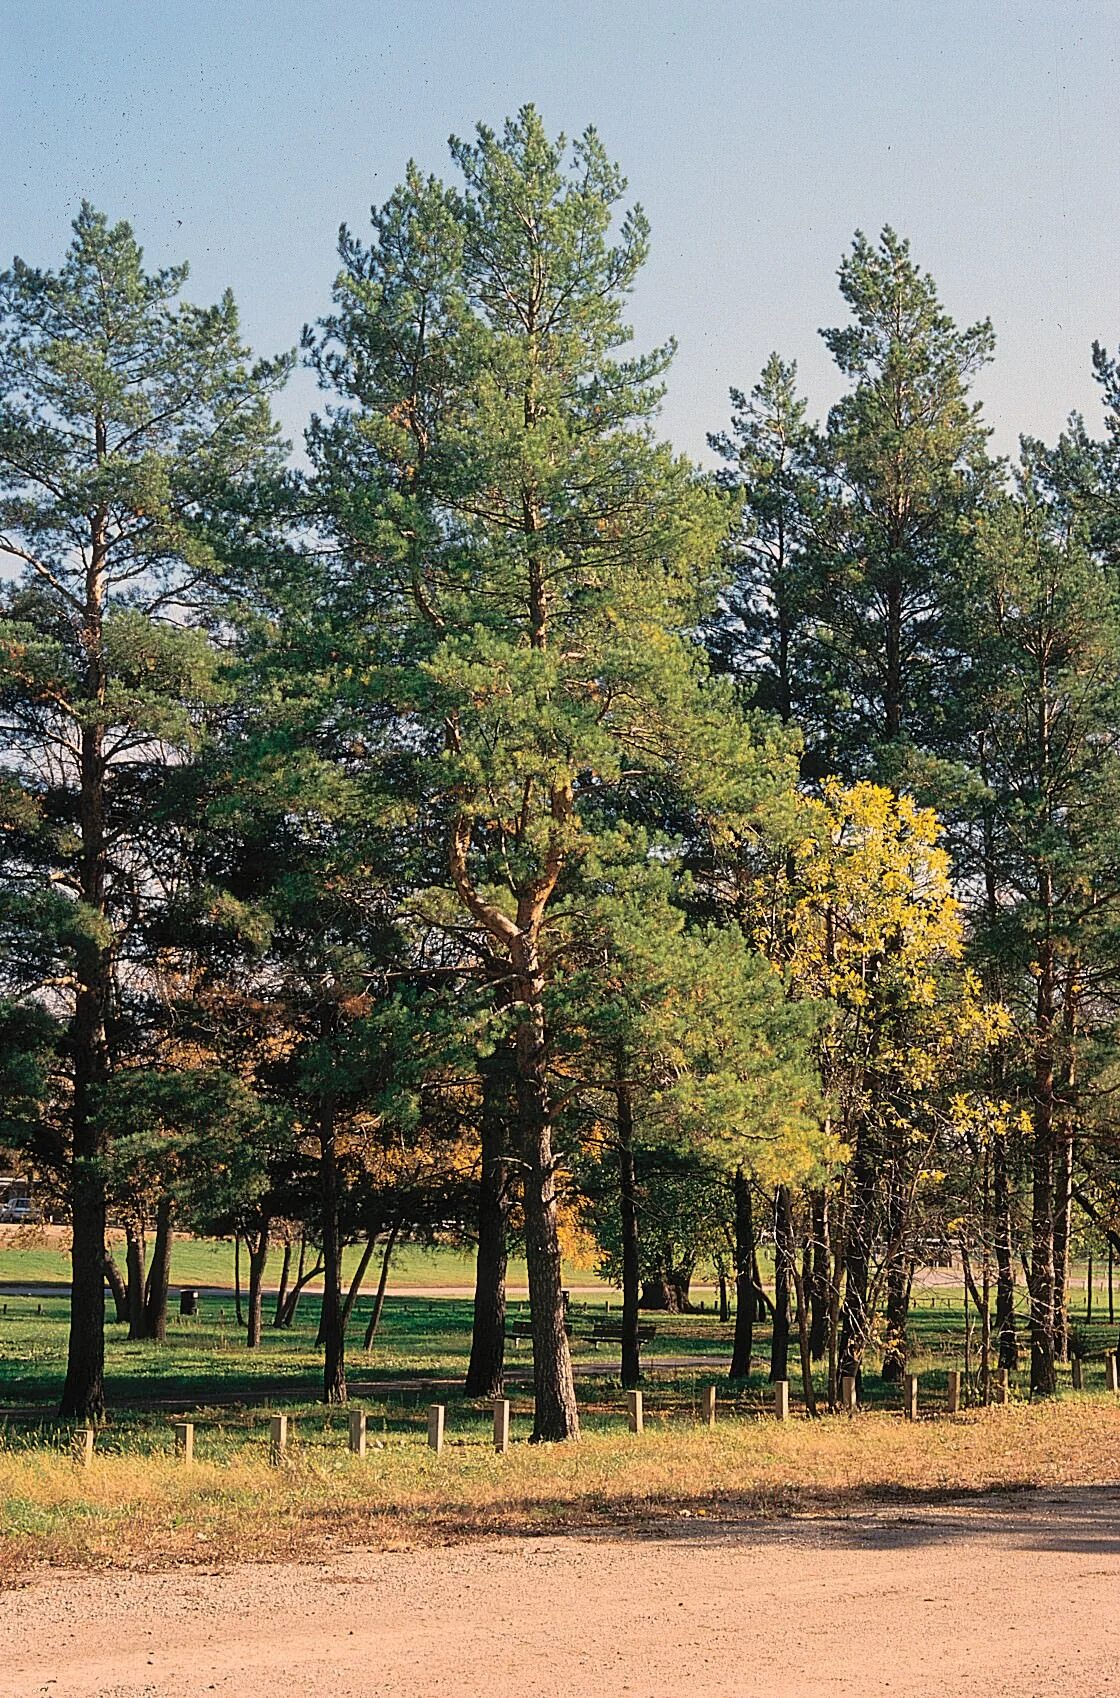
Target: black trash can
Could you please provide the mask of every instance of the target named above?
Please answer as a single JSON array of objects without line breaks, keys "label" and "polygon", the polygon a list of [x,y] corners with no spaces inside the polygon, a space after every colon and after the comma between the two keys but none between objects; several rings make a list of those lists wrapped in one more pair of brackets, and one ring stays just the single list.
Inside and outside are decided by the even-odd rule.
[{"label": "black trash can", "polygon": [[198,1312],[198,1290],[194,1288],[184,1288],[180,1291],[179,1302],[179,1312],[182,1317],[196,1316]]}]

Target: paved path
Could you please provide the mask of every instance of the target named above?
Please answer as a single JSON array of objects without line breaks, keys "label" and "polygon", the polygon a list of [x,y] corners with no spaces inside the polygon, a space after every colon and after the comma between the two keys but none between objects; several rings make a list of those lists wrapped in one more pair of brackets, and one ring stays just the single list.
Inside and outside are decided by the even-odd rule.
[{"label": "paved path", "polygon": [[1026,1494],[953,1508],[727,1526],[683,1520],[644,1537],[561,1535],[390,1553],[340,1552],[320,1564],[176,1570],[173,1574],[53,1574],[0,1596],[0,1689],[6,1698],[275,1698],[397,1698],[408,1692],[431,1698],[603,1698],[814,1698],[938,1698],[975,1691],[989,1698],[1105,1698],[1120,1692],[1117,1645],[1120,1586],[1120,1491],[1093,1488]]}]

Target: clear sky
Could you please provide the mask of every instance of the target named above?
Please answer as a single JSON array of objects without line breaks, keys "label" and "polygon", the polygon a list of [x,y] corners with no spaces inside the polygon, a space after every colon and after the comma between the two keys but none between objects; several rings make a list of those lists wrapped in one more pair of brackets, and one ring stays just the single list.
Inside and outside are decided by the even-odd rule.
[{"label": "clear sky", "polygon": [[[294,345],[301,325],[326,308],[339,222],[361,227],[413,155],[426,169],[447,170],[446,139],[534,100],[552,131],[595,123],[653,222],[653,253],[631,314],[642,346],[674,334],[680,343],[662,426],[680,448],[701,455],[706,432],[726,422],[728,385],[749,387],[771,348],[797,359],[817,415],[837,392],[818,328],[842,318],[834,270],[854,231],[894,223],[937,279],[947,308],[962,322],[990,314],[998,336],[997,362],[980,387],[999,448],[1011,450],[1021,429],[1052,438],[1072,406],[1098,417],[1089,361],[1092,338],[1120,345],[1120,0],[492,0],[0,0],[0,56],[6,100],[0,180],[0,259],[56,265],[80,198],[133,222],[152,262],[189,258],[195,300],[233,286],[249,339],[263,353]],[[285,424],[296,430],[315,394],[305,373],[284,404]]]}]

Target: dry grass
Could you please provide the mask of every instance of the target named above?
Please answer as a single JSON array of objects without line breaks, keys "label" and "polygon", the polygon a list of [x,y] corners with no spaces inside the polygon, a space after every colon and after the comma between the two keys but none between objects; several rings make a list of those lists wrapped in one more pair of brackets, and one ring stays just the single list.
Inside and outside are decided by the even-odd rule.
[{"label": "dry grass", "polygon": [[81,1469],[65,1454],[45,1448],[0,1451],[0,1574],[11,1581],[39,1564],[160,1566],[293,1556],[359,1543],[391,1547],[488,1533],[545,1531],[564,1526],[638,1527],[676,1515],[721,1518],[849,1509],[872,1501],[917,1504],[969,1493],[1044,1485],[1105,1483],[1120,1480],[1120,1403],[1086,1396],[1047,1406],[1019,1405],[909,1423],[895,1415],[862,1413],[855,1419],[796,1420],[785,1426],[761,1419],[725,1419],[713,1433],[684,1421],[648,1426],[642,1438],[611,1430],[592,1431],[578,1447],[515,1447],[501,1458],[476,1437],[436,1457],[417,1436],[390,1440],[361,1461],[348,1455],[341,1430],[305,1434],[279,1469],[270,1468],[259,1443],[207,1460],[201,1434],[199,1460],[187,1467],[167,1455],[105,1454]]}]

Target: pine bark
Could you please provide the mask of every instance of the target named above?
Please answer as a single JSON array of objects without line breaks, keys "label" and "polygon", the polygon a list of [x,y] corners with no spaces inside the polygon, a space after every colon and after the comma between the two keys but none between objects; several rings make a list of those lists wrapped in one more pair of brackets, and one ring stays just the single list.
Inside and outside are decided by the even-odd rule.
[{"label": "pine bark", "polygon": [[465,1384],[466,1395],[481,1398],[501,1397],[504,1385],[507,1247],[509,1200],[508,1148],[509,1098],[509,1050],[500,1045],[493,1054],[479,1062],[482,1092],[480,1123],[480,1171],[477,1220],[478,1232],[471,1352]]},{"label": "pine bark", "polygon": [[157,1204],[156,1225],[151,1263],[149,1268],[145,1293],[145,1337],[156,1342],[165,1342],[167,1333],[169,1277],[173,1236],[172,1219],[173,1207],[171,1197],[163,1196]]},{"label": "pine bark", "polygon": [[742,1168],[738,1167],[734,1175],[736,1311],[732,1358],[729,1374],[730,1379],[745,1379],[750,1375],[756,1303],[754,1276],[754,1240],[752,1200],[749,1183]]},{"label": "pine bark", "polygon": [[335,1106],[332,1099],[324,1098],[320,1113],[320,1167],[322,1222],[322,1253],[324,1284],[320,1326],[324,1355],[323,1401],[331,1405],[345,1403],[348,1397],[345,1373],[345,1347],[341,1295],[341,1254]]},{"label": "pine bark", "polygon": [[776,1191],[774,1209],[775,1263],[775,1291],[769,1379],[772,1383],[788,1379],[788,1364],[790,1329],[790,1296],[792,1280],[792,1262],[795,1252],[791,1198],[788,1186],[782,1185]]}]

